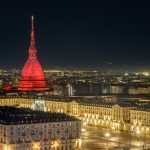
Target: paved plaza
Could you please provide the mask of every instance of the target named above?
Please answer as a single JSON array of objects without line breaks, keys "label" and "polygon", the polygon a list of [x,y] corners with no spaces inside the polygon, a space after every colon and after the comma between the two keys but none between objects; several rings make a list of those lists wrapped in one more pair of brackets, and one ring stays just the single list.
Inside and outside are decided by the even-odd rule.
[{"label": "paved plaza", "polygon": [[104,128],[92,126],[87,126],[82,129],[82,150],[102,150],[106,149],[113,150],[140,150],[144,149],[146,150],[150,149],[150,135],[138,135],[135,133],[124,132],[112,130]]}]

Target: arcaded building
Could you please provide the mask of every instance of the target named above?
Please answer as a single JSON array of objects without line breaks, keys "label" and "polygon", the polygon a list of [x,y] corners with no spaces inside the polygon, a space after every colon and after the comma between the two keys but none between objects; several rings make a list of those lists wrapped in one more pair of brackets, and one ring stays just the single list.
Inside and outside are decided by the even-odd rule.
[{"label": "arcaded building", "polygon": [[79,98],[75,98],[51,97],[44,98],[38,97],[28,97],[8,96],[1,96],[0,99],[0,105],[3,106],[7,105],[8,106],[13,106],[26,108],[30,108],[36,110],[41,110],[49,112],[58,112],[65,113],[71,116],[74,116],[81,120],[84,125],[89,125],[87,124],[99,126],[112,129],[115,130],[120,130],[132,132],[139,132],[145,134],[149,134],[150,132],[150,102],[149,100],[138,103],[140,104],[126,103],[119,103],[115,100],[116,101],[105,100],[108,98],[106,98],[102,100],[84,100]]}]

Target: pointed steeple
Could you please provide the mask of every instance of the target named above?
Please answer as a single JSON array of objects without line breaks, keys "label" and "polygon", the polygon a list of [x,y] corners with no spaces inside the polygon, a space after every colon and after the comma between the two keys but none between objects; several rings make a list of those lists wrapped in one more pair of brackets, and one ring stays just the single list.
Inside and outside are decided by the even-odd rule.
[{"label": "pointed steeple", "polygon": [[28,53],[29,51],[29,60],[31,60],[35,59],[33,60],[37,59],[36,54],[37,51],[35,46],[35,42],[34,29],[34,17],[32,14],[31,19],[31,33],[30,37],[31,35],[30,39],[31,37],[30,41],[30,45]]},{"label": "pointed steeple", "polygon": [[35,43],[34,30],[34,16],[32,14],[31,19],[31,38],[30,45],[30,49],[37,49],[35,47]]}]

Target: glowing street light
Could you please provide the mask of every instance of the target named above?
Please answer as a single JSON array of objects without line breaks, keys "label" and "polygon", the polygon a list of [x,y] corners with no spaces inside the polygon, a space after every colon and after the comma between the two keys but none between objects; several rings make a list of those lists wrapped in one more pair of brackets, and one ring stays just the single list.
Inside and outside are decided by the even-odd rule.
[{"label": "glowing street light", "polygon": [[140,130],[137,130],[136,133],[139,141],[140,132],[141,134]]},{"label": "glowing street light", "polygon": [[108,132],[106,132],[105,135],[105,137],[108,137],[106,138],[110,137],[110,133]]},{"label": "glowing street light", "polygon": [[136,131],[136,132],[138,140],[137,146],[140,146],[141,144],[139,138],[139,137],[141,133],[139,129],[137,130]]},{"label": "glowing street light", "polygon": [[86,130],[87,129],[83,128],[80,130],[84,133]]},{"label": "glowing street light", "polygon": [[88,124],[85,122],[83,122],[83,126],[86,126]]},{"label": "glowing street light", "polygon": [[140,135],[141,131],[140,133],[140,130],[137,130],[136,133],[138,135]]},{"label": "glowing street light", "polygon": [[86,131],[85,127],[84,129],[83,127],[81,130],[83,137],[84,140],[84,134]]},{"label": "glowing street light", "polygon": [[106,131],[105,136],[107,139],[107,150],[108,148],[108,138],[111,136],[109,132],[107,132]]}]

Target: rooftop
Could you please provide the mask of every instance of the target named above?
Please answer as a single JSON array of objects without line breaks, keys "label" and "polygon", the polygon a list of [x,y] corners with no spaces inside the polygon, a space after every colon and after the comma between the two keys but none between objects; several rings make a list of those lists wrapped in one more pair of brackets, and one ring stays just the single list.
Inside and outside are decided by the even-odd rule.
[{"label": "rooftop", "polygon": [[146,105],[144,105],[133,108],[132,110],[144,111],[148,111],[149,113],[150,109],[150,104]]},{"label": "rooftop", "polygon": [[19,124],[30,124],[35,123],[58,122],[75,121],[79,121],[75,117],[69,116],[63,113],[55,113],[39,111],[35,111],[30,109],[20,108],[4,106],[0,106],[0,124],[10,125]]}]

